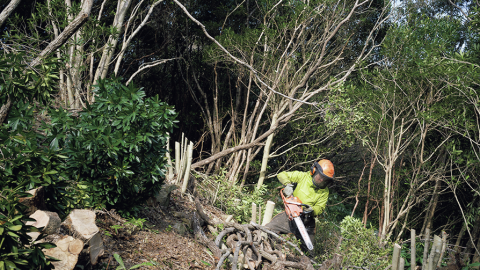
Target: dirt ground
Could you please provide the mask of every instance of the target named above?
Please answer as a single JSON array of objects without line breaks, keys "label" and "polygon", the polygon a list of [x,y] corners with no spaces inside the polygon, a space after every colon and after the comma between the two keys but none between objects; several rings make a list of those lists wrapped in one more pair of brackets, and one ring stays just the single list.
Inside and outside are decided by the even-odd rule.
[{"label": "dirt ground", "polygon": [[[126,225],[124,220],[113,212],[98,214],[96,222],[101,231],[105,247],[105,252],[96,265],[92,265],[88,262],[88,258],[80,258],[76,269],[116,269],[120,265],[115,258],[114,254],[120,255],[126,268],[129,269],[135,265],[144,264],[135,269],[215,269],[216,265],[213,257],[208,249],[195,241],[192,229],[189,224],[195,207],[194,201],[186,196],[182,197],[177,189],[171,194],[169,207],[163,208],[156,206],[145,206],[139,218],[145,219],[142,230],[138,228],[132,232],[131,227]],[[220,217],[224,214],[220,210],[206,204],[202,204],[206,213]],[[206,232],[211,240],[215,237]]]}]

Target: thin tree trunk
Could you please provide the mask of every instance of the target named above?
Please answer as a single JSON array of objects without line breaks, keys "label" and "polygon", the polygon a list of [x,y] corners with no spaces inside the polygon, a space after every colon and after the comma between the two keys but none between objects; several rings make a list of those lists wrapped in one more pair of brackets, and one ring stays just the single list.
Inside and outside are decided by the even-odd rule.
[{"label": "thin tree trunk", "polygon": [[13,11],[19,4],[22,1],[20,0],[12,0],[2,11],[0,14],[0,26],[4,25],[3,24]]},{"label": "thin tree trunk", "polygon": [[[273,133],[268,136],[268,137],[265,144],[264,149],[261,167],[260,176],[260,177],[257,184],[257,189],[260,189],[263,184],[265,177],[271,147],[273,139],[274,133]],[[272,121],[271,126],[272,126],[276,125],[278,117],[278,115],[276,112],[273,114]]]},{"label": "thin tree trunk", "polygon": [[425,217],[423,226],[422,227],[421,233],[423,233],[427,228],[431,230],[431,226],[436,207],[438,202],[439,192],[441,181],[437,179],[435,184],[434,191],[432,196],[432,200],[430,202],[428,211]]},{"label": "thin tree trunk", "polygon": [[367,224],[368,218],[368,209],[370,197],[371,184],[371,180],[373,172],[373,169],[375,165],[376,161],[376,155],[373,155],[370,168],[369,174],[367,191],[367,195],[364,213],[362,222],[362,224],[363,222],[365,229]]}]

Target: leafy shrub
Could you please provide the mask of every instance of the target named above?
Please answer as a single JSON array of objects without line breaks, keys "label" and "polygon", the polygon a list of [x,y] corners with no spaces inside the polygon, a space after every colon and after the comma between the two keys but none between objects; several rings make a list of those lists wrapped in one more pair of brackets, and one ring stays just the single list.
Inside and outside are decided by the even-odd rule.
[{"label": "leafy shrub", "polygon": [[100,81],[95,90],[97,96],[94,104],[88,104],[85,110],[79,113],[77,118],[62,108],[49,110],[51,121],[50,125],[44,125],[44,129],[47,134],[47,140],[51,149],[59,149],[62,155],[66,156],[66,169],[69,179],[81,182],[82,187],[86,186],[86,190],[93,206],[119,209],[132,210],[160,190],[165,174],[166,160],[165,156],[167,139],[174,126],[176,114],[172,107],[159,100],[158,96],[151,98],[145,98],[144,90],[136,88],[132,83],[128,86],[122,85],[118,79]]},{"label": "leafy shrub", "polygon": [[343,240],[341,244],[341,252],[344,256],[343,265],[348,266],[353,266],[362,267],[370,269],[385,269],[391,261],[390,257],[392,253],[392,249],[390,243],[386,243],[383,247],[379,244],[379,238],[377,237],[373,228],[365,228],[359,219],[348,216],[343,219],[340,225]]},{"label": "leafy shrub", "polygon": [[8,123],[0,125],[0,140],[1,144],[0,167],[0,185],[4,188],[19,188],[20,192],[42,186],[45,188],[45,201],[48,207],[57,211],[61,215],[66,215],[63,206],[68,204],[72,200],[72,196],[66,194],[66,187],[71,185],[59,174],[65,170],[64,161],[64,156],[60,155],[59,151],[46,147],[42,145],[45,139],[43,135],[35,130],[34,125],[35,122],[34,115],[35,106],[22,102],[17,102],[12,105],[9,115]]},{"label": "leafy shrub", "polygon": [[208,179],[204,179],[203,182],[211,182],[212,185],[199,184],[198,188],[203,197],[210,198],[211,194],[215,194],[214,205],[218,207],[227,213],[233,215],[236,220],[240,223],[249,223],[251,219],[251,207],[253,201],[258,206],[262,206],[263,210],[266,202],[264,198],[268,188],[264,184],[260,189],[248,190],[247,186],[240,189],[240,185],[231,185],[225,182],[226,180],[226,171],[223,167],[215,176],[208,176]]},{"label": "leafy shrub", "polygon": [[[3,189],[0,193],[0,269],[23,269],[27,270],[34,269],[53,269],[51,262],[56,260],[49,256],[45,256],[42,249],[48,249],[56,246],[50,243],[30,243],[32,239],[27,233],[32,232],[38,232],[37,228],[25,225],[25,221],[33,220],[27,217],[23,214],[26,208],[23,204],[19,203],[19,196],[26,197],[27,193],[22,193],[19,188],[15,189]],[[41,234],[38,240],[42,239],[45,236]]]}]

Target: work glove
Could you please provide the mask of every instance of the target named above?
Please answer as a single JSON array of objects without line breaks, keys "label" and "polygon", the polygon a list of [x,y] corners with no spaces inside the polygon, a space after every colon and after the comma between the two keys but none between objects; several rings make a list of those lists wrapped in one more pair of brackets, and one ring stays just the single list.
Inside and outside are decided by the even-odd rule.
[{"label": "work glove", "polygon": [[293,184],[287,184],[283,191],[285,196],[288,197],[292,196],[294,191]]},{"label": "work glove", "polygon": [[312,212],[313,212],[313,208],[310,206],[304,206],[304,207],[303,211],[307,213]]}]

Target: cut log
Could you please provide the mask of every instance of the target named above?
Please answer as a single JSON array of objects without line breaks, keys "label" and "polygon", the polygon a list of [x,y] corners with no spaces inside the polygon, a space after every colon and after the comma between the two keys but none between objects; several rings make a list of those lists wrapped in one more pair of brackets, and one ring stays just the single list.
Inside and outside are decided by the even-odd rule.
[{"label": "cut log", "polygon": [[37,211],[38,210],[45,210],[47,209],[45,205],[44,198],[44,192],[45,192],[43,187],[38,187],[40,188],[33,189],[26,192],[32,194],[32,197],[27,197],[21,198],[20,197],[19,202],[27,206],[29,208],[26,210],[26,214],[31,215]]},{"label": "cut log", "polygon": [[[43,227],[42,232],[46,234],[55,234],[60,227],[61,221],[57,213],[46,211],[38,210],[30,216],[30,218],[37,220],[35,221],[27,221],[25,225],[30,225],[39,228]],[[40,234],[39,232],[34,232],[30,233],[26,233],[32,237],[32,241],[36,240]]]},{"label": "cut log", "polygon": [[89,210],[78,209],[74,209],[68,216],[62,224],[62,226],[66,228],[70,233],[74,237],[79,239],[86,243],[97,233],[99,232],[99,230],[95,223],[95,214],[93,211]]},{"label": "cut log", "polygon": [[89,247],[90,259],[92,265],[96,265],[97,261],[98,263],[98,258],[104,254],[104,247],[102,238],[100,234],[101,233],[97,233],[90,239],[89,243]]},{"label": "cut log", "polygon": [[45,250],[44,249],[44,254],[58,259],[61,261],[52,262],[56,269],[69,270],[73,270],[77,263],[79,254],[83,248],[83,242],[70,236],[64,236],[56,243],[57,247]]}]

